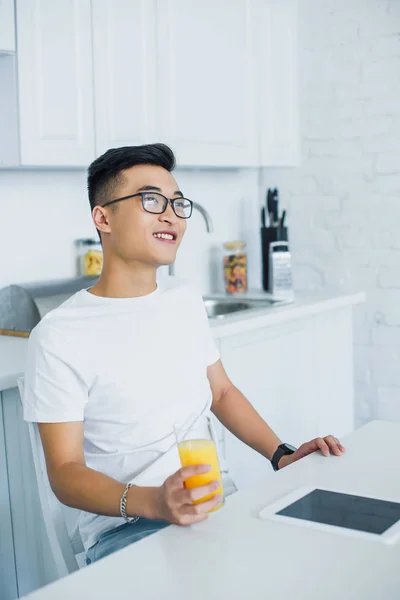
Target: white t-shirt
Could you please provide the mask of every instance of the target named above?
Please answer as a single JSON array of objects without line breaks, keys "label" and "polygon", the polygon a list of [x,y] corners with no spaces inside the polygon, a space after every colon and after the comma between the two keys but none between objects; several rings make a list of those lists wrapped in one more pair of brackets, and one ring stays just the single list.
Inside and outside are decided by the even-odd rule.
[{"label": "white t-shirt", "polygon": [[[191,416],[209,412],[212,398],[206,368],[218,360],[219,355],[210,330],[202,299],[192,286],[172,277],[159,282],[156,291],[146,296],[134,298],[100,298],[85,290],[81,290],[56,309],[47,314],[32,332],[29,341],[25,377],[24,420],[36,422],[59,422],[84,421],[84,452],[87,466],[125,483],[131,481],[139,485],[161,485],[167,477],[181,468],[172,425]],[[122,524],[123,518],[96,515],[82,511],[79,526],[82,539],[86,550],[94,544],[102,533]]]}]

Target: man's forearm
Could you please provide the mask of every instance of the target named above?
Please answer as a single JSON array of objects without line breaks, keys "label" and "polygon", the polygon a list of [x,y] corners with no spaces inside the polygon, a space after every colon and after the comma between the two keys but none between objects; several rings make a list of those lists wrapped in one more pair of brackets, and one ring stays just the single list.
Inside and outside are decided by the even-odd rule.
[{"label": "man's forearm", "polygon": [[[120,516],[120,500],[125,489],[125,484],[79,463],[65,463],[51,479],[52,488],[58,499],[63,503],[74,508],[100,515],[111,516]],[[153,519],[157,518],[155,497],[157,488],[132,486],[128,493],[126,511],[128,516],[138,516]]]},{"label": "man's forearm", "polygon": [[212,411],[225,427],[246,444],[270,460],[281,441],[273,431],[257,412],[251,404],[245,397],[234,385],[230,385],[221,396],[218,401],[213,401],[212,407]]}]

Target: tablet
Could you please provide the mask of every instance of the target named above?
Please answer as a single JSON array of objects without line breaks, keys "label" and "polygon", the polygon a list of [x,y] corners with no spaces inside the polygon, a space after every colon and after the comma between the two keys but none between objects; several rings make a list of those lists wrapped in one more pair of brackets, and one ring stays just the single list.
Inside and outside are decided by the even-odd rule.
[{"label": "tablet", "polygon": [[380,542],[393,543],[400,540],[400,502],[396,502],[374,497],[362,496],[334,490],[319,488],[303,487],[294,491],[272,504],[264,508],[259,515],[261,519],[269,519],[336,533],[358,537],[373,539]]}]

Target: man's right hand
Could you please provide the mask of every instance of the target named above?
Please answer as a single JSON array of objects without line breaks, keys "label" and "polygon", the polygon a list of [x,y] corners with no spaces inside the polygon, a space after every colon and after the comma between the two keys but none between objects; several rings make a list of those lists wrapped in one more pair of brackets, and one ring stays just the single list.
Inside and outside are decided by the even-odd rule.
[{"label": "man's right hand", "polygon": [[179,525],[188,525],[202,521],[208,518],[206,513],[220,504],[222,500],[222,496],[218,495],[204,502],[193,504],[193,502],[209,495],[216,491],[221,485],[219,481],[213,481],[209,484],[190,489],[186,489],[184,483],[188,478],[197,475],[203,474],[211,470],[210,465],[196,465],[192,466],[183,467],[167,479],[161,487],[155,489],[155,518]]}]

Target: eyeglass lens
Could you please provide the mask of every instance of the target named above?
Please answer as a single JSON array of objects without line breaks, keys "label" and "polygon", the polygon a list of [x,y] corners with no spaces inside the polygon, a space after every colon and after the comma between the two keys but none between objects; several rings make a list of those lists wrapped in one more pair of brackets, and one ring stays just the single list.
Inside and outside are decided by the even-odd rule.
[{"label": "eyeglass lens", "polygon": [[[147,212],[159,214],[165,211],[168,200],[163,195],[152,192],[142,194],[142,199],[143,207]],[[173,201],[172,206],[175,213],[178,217],[184,218],[188,218],[191,216],[192,208],[192,204],[190,200],[183,198],[178,198]]]}]

